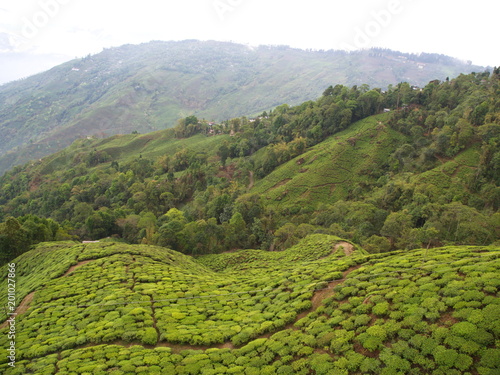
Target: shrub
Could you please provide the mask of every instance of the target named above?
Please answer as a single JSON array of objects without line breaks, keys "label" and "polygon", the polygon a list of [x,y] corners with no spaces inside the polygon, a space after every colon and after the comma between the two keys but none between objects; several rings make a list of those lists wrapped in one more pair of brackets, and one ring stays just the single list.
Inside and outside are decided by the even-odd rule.
[{"label": "shrub", "polygon": [[479,320],[478,325],[482,328],[489,330],[496,334],[500,336],[500,304],[489,304],[483,309],[482,314],[484,317],[484,321],[481,322],[479,317],[478,320]]},{"label": "shrub", "polygon": [[481,359],[479,365],[482,367],[490,368],[491,369],[500,370],[500,349],[486,349],[482,354]]},{"label": "shrub", "polygon": [[158,355],[155,353],[153,354],[146,354],[144,357],[144,363],[147,365],[157,365],[160,363],[160,359]]},{"label": "shrub", "polygon": [[483,346],[488,346],[494,343],[494,336],[490,333],[483,329],[478,329],[475,333],[475,334],[468,338]]},{"label": "shrub", "polygon": [[383,341],[381,338],[372,336],[365,333],[363,333],[358,336],[358,339],[361,343],[364,348],[372,352],[379,349],[383,347]]},{"label": "shrub", "polygon": [[459,353],[457,357],[455,363],[455,367],[459,370],[464,371],[470,368],[473,363],[473,359],[469,356],[464,354]]},{"label": "shrub", "polygon": [[310,365],[312,370],[318,375],[330,375],[335,373],[335,372],[331,357],[327,354],[319,354],[311,356]]},{"label": "shrub", "polygon": [[335,330],[331,341],[330,347],[331,351],[335,353],[340,354],[352,348],[351,340],[354,338],[355,334],[353,331],[349,331],[342,329],[338,330]]},{"label": "shrub", "polygon": [[378,316],[384,316],[388,314],[389,310],[389,303],[385,301],[383,302],[377,303],[372,309],[372,313]]},{"label": "shrub", "polygon": [[156,345],[156,344],[158,340],[158,335],[154,327],[149,327],[147,328],[146,328],[142,336],[142,343],[146,345]]},{"label": "shrub", "polygon": [[371,321],[371,317],[369,315],[363,314],[355,317],[354,323],[355,327],[364,326],[365,326]]},{"label": "shrub", "polygon": [[360,371],[364,374],[373,373],[377,373],[381,367],[381,363],[378,359],[369,357],[365,357],[362,361],[359,367]]},{"label": "shrub", "polygon": [[436,339],[440,342],[444,340],[449,334],[449,330],[445,327],[437,327],[436,329],[435,327],[432,333],[432,337]]},{"label": "shrub", "polygon": [[465,291],[462,295],[462,299],[466,301],[482,301],[485,296],[486,295],[482,292],[478,290],[467,290],[469,291]]},{"label": "shrub", "polygon": [[376,325],[369,327],[366,332],[368,334],[379,338],[383,340],[385,340],[387,337],[387,333],[384,327]]},{"label": "shrub", "polygon": [[443,346],[439,345],[433,351],[433,356],[435,360],[438,365],[450,368],[453,367],[458,356],[458,353],[453,349],[447,349]]},{"label": "shrub", "polygon": [[361,354],[358,353],[354,351],[350,351],[345,354],[345,357],[347,361],[347,369],[350,371],[357,371],[363,361],[365,357]]},{"label": "shrub", "polygon": [[468,338],[472,338],[477,331],[477,327],[473,324],[469,322],[461,322],[454,324],[451,328],[451,329],[454,334]]},{"label": "shrub", "polygon": [[280,367],[279,367],[277,371],[276,370],[276,374],[290,375],[294,375],[295,372],[294,371],[293,367],[289,365],[285,365]]},{"label": "shrub", "polygon": [[438,344],[437,340],[430,338],[425,337],[422,341],[421,348],[421,354],[425,355],[429,355],[433,353],[434,349],[438,346]]},{"label": "shrub", "polygon": [[387,374],[398,373],[399,370],[403,373],[407,373],[411,368],[411,364],[406,360],[400,357],[399,355],[392,353],[386,348],[381,352],[379,356],[381,360],[388,367],[381,372]]},{"label": "shrub", "polygon": [[398,332],[398,337],[403,338],[401,339],[409,340],[414,337],[419,335],[416,335],[414,330],[404,328],[406,329],[400,329]]},{"label": "shrub", "polygon": [[372,307],[369,303],[363,303],[353,309],[353,311],[354,313],[359,315],[362,314],[366,314],[370,312]]}]

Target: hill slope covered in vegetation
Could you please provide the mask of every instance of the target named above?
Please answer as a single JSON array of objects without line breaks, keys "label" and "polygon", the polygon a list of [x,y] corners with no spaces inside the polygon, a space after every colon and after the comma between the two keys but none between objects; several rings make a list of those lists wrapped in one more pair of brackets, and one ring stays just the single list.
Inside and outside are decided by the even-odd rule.
[{"label": "hill slope covered in vegetation", "polygon": [[[451,81],[429,83],[425,88],[416,90],[406,83],[383,92],[379,89],[338,86],[327,88],[319,99],[296,106],[282,105],[255,118],[236,118],[216,124],[190,116],[180,120],[175,128],[142,135],[118,135],[104,140],[88,139],[77,141],[71,147],[36,162],[17,168],[0,178],[0,247],[4,262],[15,257],[37,242],[71,238],[98,239],[111,236],[127,242],[160,245],[189,254],[205,254],[240,248],[285,249],[311,233],[329,234],[352,240],[371,252],[447,245],[488,245],[498,240],[500,196],[500,152],[499,71],[492,73],[462,75]],[[385,108],[393,108],[389,113],[380,113]]]},{"label": "hill slope covered in vegetation", "polygon": [[[165,248],[143,245],[128,245],[110,242],[87,244],[67,243],[45,243],[15,259],[19,303],[23,299],[15,324],[16,365],[13,369],[4,355],[0,360],[0,369],[5,375],[30,374],[200,374],[466,374],[494,375],[500,370],[500,351],[496,344],[500,338],[499,269],[500,248],[496,247],[448,247],[370,255],[338,237],[312,234],[284,252],[245,250],[195,259]],[[7,327],[4,323],[0,332],[0,347],[7,347]],[[1,293],[7,290],[7,280],[3,280]],[[7,274],[5,265],[0,272]]]},{"label": "hill slope covered in vegetation", "polygon": [[98,54],[66,63],[33,77],[0,86],[0,130],[3,140],[0,145],[0,175],[13,166],[50,154],[67,146],[77,138],[91,136],[104,137],[119,133],[146,132],[173,127],[177,119],[191,115],[218,121],[236,116],[256,114],[284,103],[295,104],[317,98],[328,84],[368,85],[385,88],[392,83],[406,81],[413,85],[423,86],[432,79],[454,78],[461,73],[484,71],[483,67],[471,66],[446,56],[430,54],[412,55],[386,50],[374,50],[352,53],[336,51],[306,51],[284,47],[250,47],[231,43],[191,41],[178,42],[153,42],[140,45],[129,45],[105,50]]}]

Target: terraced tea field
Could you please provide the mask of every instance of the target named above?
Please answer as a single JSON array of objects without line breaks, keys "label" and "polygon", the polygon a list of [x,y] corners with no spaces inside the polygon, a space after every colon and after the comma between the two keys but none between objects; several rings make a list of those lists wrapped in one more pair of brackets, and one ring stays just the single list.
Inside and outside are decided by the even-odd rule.
[{"label": "terraced tea field", "polygon": [[[500,282],[500,249],[496,247],[449,247],[371,255],[334,236],[312,235],[284,252],[244,250],[195,259],[167,249],[144,245],[127,245],[107,242],[87,244],[65,243],[46,243],[16,259],[18,304],[27,298],[32,299],[16,317],[16,368],[9,367],[6,356],[0,357],[0,373],[12,374],[296,374],[498,374],[500,370],[500,303],[498,297]],[[8,348],[7,326],[0,333],[0,348]],[[7,287],[4,279],[0,292],[5,294]]]}]

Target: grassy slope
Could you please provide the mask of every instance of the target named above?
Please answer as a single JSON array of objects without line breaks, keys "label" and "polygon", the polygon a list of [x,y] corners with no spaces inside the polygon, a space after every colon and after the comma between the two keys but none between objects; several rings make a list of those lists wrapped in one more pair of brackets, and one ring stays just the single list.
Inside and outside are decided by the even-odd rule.
[{"label": "grassy slope", "polygon": [[[345,130],[310,148],[303,154],[278,167],[264,178],[256,181],[250,192],[263,196],[266,204],[280,208],[309,206],[314,208],[323,203],[333,203],[341,199],[361,199],[368,185],[371,197],[377,198],[385,192],[376,188],[379,176],[372,173],[386,163],[390,155],[405,142],[407,137],[385,125],[387,114],[380,114],[355,123]],[[111,156],[111,160],[94,168],[100,168],[109,164],[112,160],[121,163],[130,162],[140,157],[155,160],[162,155],[172,155],[184,148],[211,155],[223,141],[229,139],[228,134],[208,137],[200,134],[189,138],[179,139],[173,137],[170,129],[141,135],[117,135],[104,139],[88,139],[76,141],[68,148],[45,158],[28,168],[30,176],[38,176],[49,175],[49,182],[53,178],[61,175],[74,166],[73,159],[79,154],[87,155],[91,150],[104,151]],[[422,173],[396,173],[391,177],[394,182],[400,181],[417,186],[431,185],[437,196],[445,196],[451,201],[453,197],[466,194],[464,184],[475,171],[479,161],[479,145],[473,145],[450,159],[441,159],[441,165]],[[260,149],[255,156],[257,160],[265,154]],[[90,168],[88,173],[92,174],[93,168]]]},{"label": "grassy slope", "polygon": [[[319,203],[332,203],[340,199],[345,199],[351,190],[360,184],[374,182],[369,173],[381,164],[386,162],[389,156],[404,139],[401,134],[387,127],[383,123],[387,115],[377,115],[358,122],[341,132],[312,148],[305,153],[279,167],[265,178],[257,182],[253,189],[254,193],[261,194],[272,204],[279,206],[302,205],[310,205],[315,206]],[[351,142],[355,140],[355,145]]]},{"label": "grassy slope", "polygon": [[[16,318],[17,367],[13,370],[3,363],[0,368],[6,374],[130,374],[134,373],[203,374],[230,373],[248,374],[281,373],[308,374],[311,369],[317,374],[393,373],[418,374],[434,372],[456,374],[464,373],[495,374],[500,368],[500,353],[495,344],[500,338],[500,304],[498,299],[500,256],[499,247],[452,247],[381,254],[366,256],[360,249],[346,257],[341,250],[332,251],[339,238],[314,234],[281,254],[249,250],[203,257],[196,262],[191,258],[166,249],[142,245],[135,246],[111,243],[76,245],[45,244],[15,260],[18,267],[49,275],[43,282],[26,289],[36,290],[29,310]],[[26,285],[34,273],[19,272],[18,286]],[[7,347],[5,329],[0,334],[0,347]],[[75,262],[77,266],[68,274],[63,273]],[[55,265],[56,254],[64,260]]]},{"label": "grassy slope", "polygon": [[93,150],[104,151],[110,155],[112,160],[122,163],[133,161],[141,156],[151,160],[155,160],[161,156],[166,155],[172,155],[184,148],[195,150],[200,153],[212,151],[221,142],[230,136],[222,135],[210,137],[202,135],[197,135],[189,138],[181,139],[174,138],[169,130],[165,130],[141,135],[116,135],[103,140],[95,139],[89,139],[76,141],[69,147],[63,150],[42,159],[42,162],[32,164],[33,170],[41,174],[48,174],[56,172],[64,172],[72,163],[74,157],[79,153],[87,153]]},{"label": "grassy slope", "polygon": [[[390,155],[406,141],[406,136],[384,125],[386,116],[382,114],[359,121],[348,128],[313,147],[303,154],[277,168],[267,176],[255,183],[252,192],[264,196],[267,204],[279,207],[299,207],[310,206],[315,207],[323,203],[333,203],[341,199],[352,199],[353,191],[356,187],[373,186],[379,177],[370,174],[388,161]],[[415,186],[434,184],[435,194],[445,196],[452,194],[459,196],[465,193],[464,184],[476,170],[479,163],[480,149],[478,145],[473,145],[453,158],[440,160],[441,164],[425,172],[412,174],[402,173],[393,175],[394,181],[403,180]],[[371,197],[377,198],[384,191],[370,190]],[[355,200],[363,197],[358,195]]]}]

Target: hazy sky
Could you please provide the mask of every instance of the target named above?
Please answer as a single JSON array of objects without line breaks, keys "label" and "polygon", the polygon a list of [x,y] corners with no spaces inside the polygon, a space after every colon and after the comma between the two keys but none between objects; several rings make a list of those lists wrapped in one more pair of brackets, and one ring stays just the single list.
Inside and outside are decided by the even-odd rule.
[{"label": "hazy sky", "polygon": [[307,49],[356,49],[374,47],[382,47],[408,52],[429,52],[445,54],[465,60],[471,60],[474,64],[495,66],[500,65],[500,50],[496,43],[498,19],[500,3],[492,0],[459,1],[443,0],[254,0],[65,0],[0,0],[0,65],[3,70],[14,69],[10,58],[15,52],[18,56],[31,56],[30,62],[42,64],[49,56],[60,55],[54,59],[64,60],[100,52],[101,48],[159,40],[177,40],[190,39],[232,41],[254,45],[265,44],[281,44]]}]

